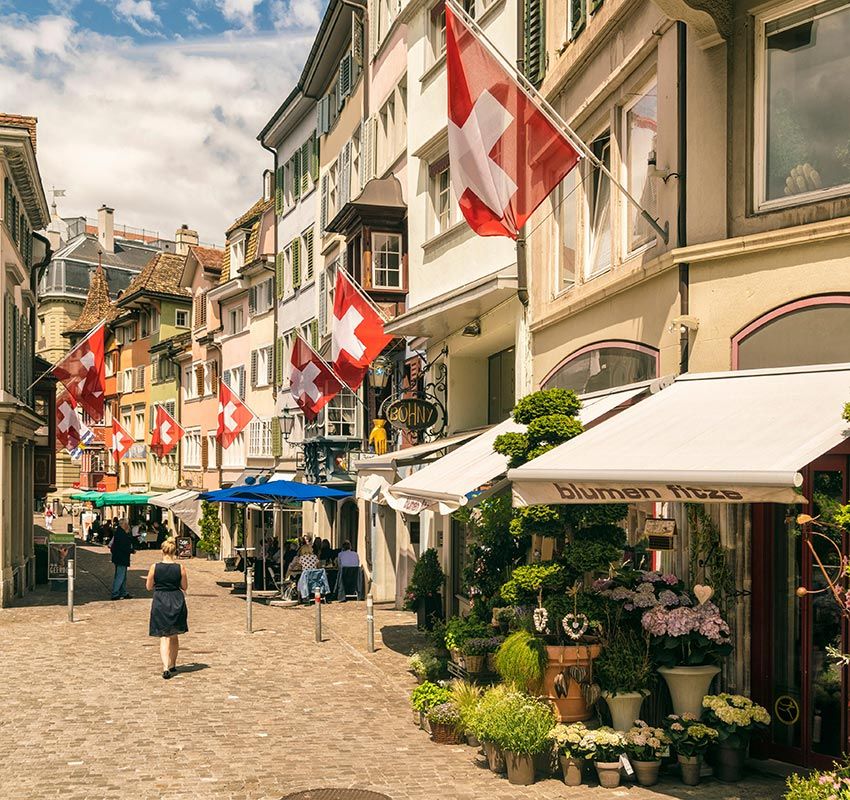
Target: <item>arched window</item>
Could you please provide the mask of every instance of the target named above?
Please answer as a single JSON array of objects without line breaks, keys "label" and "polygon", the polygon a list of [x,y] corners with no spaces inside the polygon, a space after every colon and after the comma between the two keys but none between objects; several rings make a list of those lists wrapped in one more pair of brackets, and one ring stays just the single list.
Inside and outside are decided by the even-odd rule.
[{"label": "arched window", "polygon": [[775,309],[752,322],[732,338],[732,369],[775,368],[817,364],[850,362],[850,295],[824,295],[798,300]]},{"label": "arched window", "polygon": [[609,341],[590,345],[571,354],[548,374],[541,383],[542,389],[557,388],[570,389],[580,394],[609,389],[656,378],[658,370],[658,351],[645,345],[624,341]]}]

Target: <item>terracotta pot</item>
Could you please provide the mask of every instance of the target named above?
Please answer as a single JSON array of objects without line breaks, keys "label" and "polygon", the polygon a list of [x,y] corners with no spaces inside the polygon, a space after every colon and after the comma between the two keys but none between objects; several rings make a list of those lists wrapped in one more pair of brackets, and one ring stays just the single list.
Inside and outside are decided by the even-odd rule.
[{"label": "terracotta pot", "polygon": [[620,770],[621,766],[619,761],[613,762],[601,762],[593,761],[594,765],[596,769],[600,785],[605,788],[615,788],[620,785],[621,775]]},{"label": "terracotta pot", "polygon": [[535,774],[534,757],[531,755],[506,752],[505,755],[509,783],[524,786],[533,784],[535,779]]},{"label": "terracotta pot", "polygon": [[640,719],[641,707],[646,694],[641,692],[631,692],[612,694],[606,691],[602,693],[611,713],[612,719],[612,727],[618,731],[626,731],[633,727],[635,720]]},{"label": "terracotta pot", "polygon": [[477,738],[473,734],[469,733],[466,735],[466,739],[468,746],[476,748],[480,748],[481,744]]},{"label": "terracotta pot", "polygon": [[482,655],[464,655],[463,658],[465,663],[465,667],[468,672],[472,674],[475,674],[483,672],[486,656]]},{"label": "terracotta pot", "polygon": [[495,773],[500,774],[506,772],[506,763],[504,754],[498,746],[489,742],[484,742],[483,745],[484,752],[487,759],[490,770]]},{"label": "terracotta pot", "polygon": [[562,769],[564,783],[569,786],[578,786],[582,784],[583,768],[584,759],[575,758],[564,756],[560,756],[560,761]]},{"label": "terracotta pot", "polygon": [[694,786],[699,785],[702,762],[702,755],[690,757],[681,755],[678,755],[678,761],[680,766],[682,782],[686,785]]},{"label": "terracotta pot", "polygon": [[656,784],[658,780],[661,764],[661,760],[649,761],[640,761],[633,759],[629,759],[634,770],[637,783],[642,786],[652,786]]},{"label": "terracotta pot", "polygon": [[715,747],[713,764],[715,777],[724,782],[737,782],[742,780],[747,753],[747,746],[735,747],[728,746],[721,743]]},{"label": "terracotta pot", "polygon": [[707,693],[712,680],[720,671],[719,667],[712,665],[698,666],[659,667],[658,671],[666,681],[672,698],[674,713],[681,716],[689,712],[699,718],[702,713],[702,700]]},{"label": "terracotta pot", "polygon": [[600,645],[573,645],[571,646],[546,646],[548,660],[544,676],[544,693],[553,704],[558,721],[567,723],[588,720],[592,715],[592,709],[588,708],[579,685],[576,681],[570,679],[567,695],[559,698],[555,691],[555,679],[563,671],[573,666],[582,666],[590,673],[591,662],[601,653]]}]

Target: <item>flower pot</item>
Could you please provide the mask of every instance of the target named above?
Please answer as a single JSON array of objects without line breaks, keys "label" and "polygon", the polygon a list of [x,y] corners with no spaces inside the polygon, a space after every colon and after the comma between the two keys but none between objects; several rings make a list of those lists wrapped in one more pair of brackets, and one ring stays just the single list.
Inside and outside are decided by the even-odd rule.
[{"label": "flower pot", "polygon": [[533,784],[535,779],[535,774],[534,757],[531,755],[506,752],[505,755],[509,783],[524,786]]},{"label": "flower pot", "polygon": [[558,721],[567,723],[588,720],[592,715],[592,709],[588,708],[579,684],[570,678],[566,696],[559,697],[555,690],[555,681],[558,675],[573,666],[584,667],[590,676],[591,663],[601,652],[600,645],[573,645],[571,646],[546,646],[548,660],[544,676],[543,691],[554,707]]},{"label": "flower pot", "polygon": [[488,673],[496,673],[495,658],[495,653],[488,653],[486,657],[486,665]]},{"label": "flower pot", "polygon": [[612,719],[612,727],[618,731],[626,731],[633,727],[635,720],[640,719],[641,707],[646,694],[642,692],[631,692],[612,694],[606,691],[602,693],[611,713]]},{"label": "flower pot", "polygon": [[661,760],[649,761],[640,761],[633,759],[629,759],[634,770],[637,783],[642,786],[652,786],[656,784],[658,780],[661,764]]},{"label": "flower pot", "polygon": [[450,657],[453,663],[457,664],[459,666],[463,667],[465,662],[462,652],[456,648],[451,648],[449,652]]},{"label": "flower pot", "polygon": [[713,765],[715,777],[724,782],[734,783],[742,780],[747,752],[747,746],[729,746],[721,742],[715,749]]},{"label": "flower pot", "polygon": [[460,739],[455,728],[452,724],[437,723],[435,722],[430,724],[431,730],[431,737],[434,742],[442,744],[460,744]]},{"label": "flower pot", "polygon": [[420,729],[430,733],[431,729],[427,716],[426,712],[420,712],[420,720],[419,725]]},{"label": "flower pot", "polygon": [[708,692],[709,687],[713,679],[720,671],[719,667],[712,665],[696,666],[659,667],[658,671],[666,681],[672,700],[674,713],[681,716],[687,713],[693,714],[697,719],[701,716],[703,698]]},{"label": "flower pot", "polygon": [[553,769],[553,754],[550,748],[533,756],[536,779],[547,779],[552,775]]},{"label": "flower pot", "polygon": [[506,763],[504,754],[498,746],[489,742],[484,742],[483,746],[490,770],[495,773],[504,773],[506,769]]},{"label": "flower pot", "polygon": [[686,785],[694,786],[699,785],[702,762],[702,755],[689,757],[689,756],[678,755],[678,761],[680,766],[682,782]]},{"label": "flower pot", "polygon": [[417,628],[421,630],[432,630],[435,620],[442,619],[443,613],[443,607],[441,595],[420,598],[417,602],[416,610],[417,616]]},{"label": "flower pot", "polygon": [[584,759],[575,758],[561,755],[560,759],[563,775],[564,783],[569,786],[578,786],[582,784],[583,766]]},{"label": "flower pot", "polygon": [[466,735],[466,739],[468,746],[476,748],[480,748],[481,744],[477,738],[473,734],[469,733]]},{"label": "flower pot", "polygon": [[486,656],[480,655],[463,655],[466,670],[472,674],[477,674],[483,672]]},{"label": "flower pot", "polygon": [[593,761],[596,770],[600,785],[605,788],[615,788],[620,785],[621,775],[620,770],[621,766],[619,761],[611,762],[601,762]]},{"label": "flower pot", "polygon": [[413,712],[413,720],[414,724],[417,728],[421,728],[421,712],[414,709]]}]

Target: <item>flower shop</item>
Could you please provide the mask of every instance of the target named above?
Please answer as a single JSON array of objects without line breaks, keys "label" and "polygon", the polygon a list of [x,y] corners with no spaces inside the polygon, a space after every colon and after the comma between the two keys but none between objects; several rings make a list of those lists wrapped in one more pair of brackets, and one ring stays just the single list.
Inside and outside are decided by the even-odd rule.
[{"label": "flower shop", "polygon": [[[627,779],[648,787],[660,779],[693,785],[708,779],[735,782],[763,758],[822,770],[789,783],[788,797],[821,798],[819,787],[850,786],[850,771],[834,764],[847,748],[846,658],[848,482],[850,454],[841,417],[848,370],[792,370],[687,377],[585,430],[580,420],[581,400],[565,389],[542,390],[519,401],[512,415],[518,429],[496,436],[492,448],[506,459],[511,487],[454,512],[455,520],[468,528],[468,550],[462,577],[470,612],[442,620],[434,600],[447,586],[434,551],[418,561],[405,599],[409,608],[421,610],[430,645],[411,657],[410,668],[420,681],[411,698],[415,722],[439,742],[465,742],[480,748],[490,768],[523,785],[545,777],[611,787]],[[800,397],[806,397],[816,413],[800,414]]]}]

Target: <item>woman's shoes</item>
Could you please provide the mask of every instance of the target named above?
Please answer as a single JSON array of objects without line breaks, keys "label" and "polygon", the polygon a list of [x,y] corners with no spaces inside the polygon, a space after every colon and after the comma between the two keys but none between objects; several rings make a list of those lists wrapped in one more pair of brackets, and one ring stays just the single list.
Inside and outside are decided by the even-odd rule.
[{"label": "woman's shoes", "polygon": [[163,679],[170,679],[172,676],[172,671],[168,669],[167,669],[163,671],[162,675]]}]

